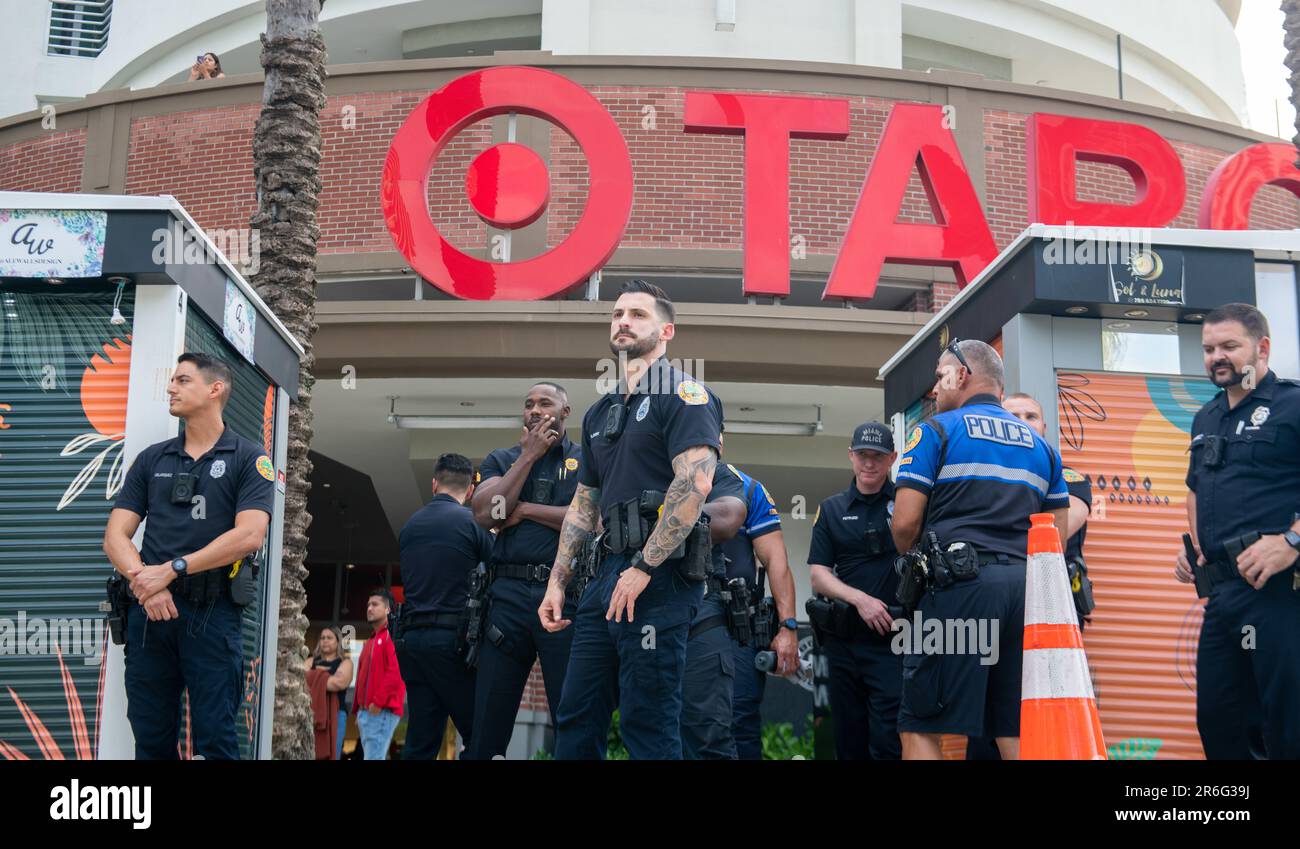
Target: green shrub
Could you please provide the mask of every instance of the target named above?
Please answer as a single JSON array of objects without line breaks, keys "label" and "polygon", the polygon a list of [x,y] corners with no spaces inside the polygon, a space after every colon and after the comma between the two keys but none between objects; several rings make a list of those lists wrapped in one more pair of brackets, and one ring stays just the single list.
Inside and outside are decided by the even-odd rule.
[{"label": "green shrub", "polygon": [[807,715],[803,736],[795,736],[792,723],[767,723],[763,726],[761,740],[763,760],[789,760],[799,757],[810,760],[814,758],[814,743],[812,714]]}]

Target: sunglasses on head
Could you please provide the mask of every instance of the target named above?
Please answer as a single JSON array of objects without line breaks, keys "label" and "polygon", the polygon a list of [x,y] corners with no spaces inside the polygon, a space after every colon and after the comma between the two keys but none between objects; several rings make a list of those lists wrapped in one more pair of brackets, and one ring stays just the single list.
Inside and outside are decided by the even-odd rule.
[{"label": "sunglasses on head", "polygon": [[962,354],[958,346],[962,340],[959,338],[953,338],[948,346],[944,349],[944,353],[951,353],[957,360],[959,364],[969,372],[973,374],[972,370]]}]

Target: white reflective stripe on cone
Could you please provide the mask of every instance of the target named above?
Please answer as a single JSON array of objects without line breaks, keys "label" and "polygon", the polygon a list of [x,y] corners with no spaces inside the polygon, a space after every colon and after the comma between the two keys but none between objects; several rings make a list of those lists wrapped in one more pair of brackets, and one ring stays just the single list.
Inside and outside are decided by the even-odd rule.
[{"label": "white reflective stripe on cone", "polygon": [[1027,559],[1025,624],[1079,624],[1069,583],[1068,573],[1063,557],[1054,553],[1034,553]]},{"label": "white reflective stripe on cone", "polygon": [[1023,657],[1022,686],[1022,700],[1072,698],[1093,699],[1094,695],[1085,653],[1078,649],[1035,649],[1025,651]]}]

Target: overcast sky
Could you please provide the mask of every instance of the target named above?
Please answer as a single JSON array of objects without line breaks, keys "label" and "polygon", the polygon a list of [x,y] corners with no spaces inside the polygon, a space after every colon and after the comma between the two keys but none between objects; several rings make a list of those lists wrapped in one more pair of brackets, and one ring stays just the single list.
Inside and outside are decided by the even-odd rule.
[{"label": "overcast sky", "polygon": [[1283,42],[1283,19],[1279,0],[1244,0],[1236,29],[1241,48],[1247,103],[1246,126],[1258,131],[1290,139],[1294,133],[1293,125],[1295,113],[1289,102],[1290,90],[1287,79],[1288,73],[1284,63],[1286,51]]}]

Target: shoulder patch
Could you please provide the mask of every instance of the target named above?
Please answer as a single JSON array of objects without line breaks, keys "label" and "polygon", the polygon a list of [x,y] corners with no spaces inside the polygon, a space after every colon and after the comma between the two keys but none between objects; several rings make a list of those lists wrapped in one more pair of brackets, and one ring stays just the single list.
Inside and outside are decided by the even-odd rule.
[{"label": "shoulder patch", "polygon": [[256,461],[256,469],[260,475],[269,481],[275,481],[275,471],[274,466],[271,461],[266,455],[261,455]]},{"label": "shoulder patch", "polygon": [[1067,467],[1063,469],[1063,476],[1065,481],[1069,483],[1078,483],[1083,481],[1084,477],[1073,469]]},{"label": "shoulder patch", "polygon": [[689,405],[701,405],[706,404],[709,400],[709,396],[707,391],[703,385],[693,380],[685,380],[677,387],[677,395],[684,402]]},{"label": "shoulder patch", "polygon": [[921,440],[922,436],[922,430],[920,425],[916,425],[909,435],[905,444],[904,453],[909,452],[917,446]]}]

